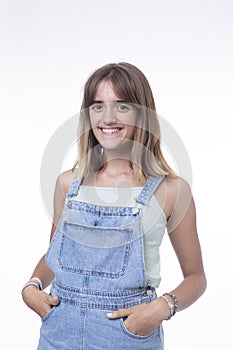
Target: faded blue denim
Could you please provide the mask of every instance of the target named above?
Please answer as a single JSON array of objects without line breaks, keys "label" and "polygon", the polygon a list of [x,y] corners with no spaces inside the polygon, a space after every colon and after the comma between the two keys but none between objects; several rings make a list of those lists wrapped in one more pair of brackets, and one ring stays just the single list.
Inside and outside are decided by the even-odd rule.
[{"label": "faded blue denim", "polygon": [[61,303],[52,309],[42,320],[38,350],[133,350],[163,350],[163,331],[161,326],[148,336],[141,336],[130,333],[126,328],[123,319],[109,320],[106,316],[107,312],[111,312],[120,308],[127,308],[144,303],[149,303],[156,298],[155,290],[146,285],[146,277],[143,252],[142,210],[163,178],[162,176],[150,177],[135,200],[135,207],[121,207],[99,206],[77,201],[76,197],[82,179],[74,180],[66,199],[66,203],[57,229],[49,247],[46,257],[46,262],[55,275],[51,288],[51,295],[58,295]]}]

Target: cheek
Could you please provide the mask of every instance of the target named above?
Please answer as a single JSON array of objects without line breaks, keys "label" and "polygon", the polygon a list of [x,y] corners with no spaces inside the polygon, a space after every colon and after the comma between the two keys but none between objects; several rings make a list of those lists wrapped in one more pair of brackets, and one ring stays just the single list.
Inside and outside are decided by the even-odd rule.
[{"label": "cheek", "polygon": [[96,118],[93,118],[90,113],[90,129],[92,129],[92,131],[95,137],[97,136],[97,132],[96,127],[98,123],[97,123]]},{"label": "cheek", "polygon": [[94,117],[90,114],[90,123],[92,128],[95,127],[96,123],[96,118],[92,118]]},{"label": "cheek", "polygon": [[92,118],[90,115],[90,126],[96,138],[97,133],[98,135],[98,130],[97,130],[99,123],[99,118],[95,117],[96,118]]},{"label": "cheek", "polygon": [[97,128],[93,127],[92,126],[92,130],[93,134],[98,141],[98,132]]},{"label": "cheek", "polygon": [[135,126],[129,126],[128,131],[128,138],[133,139],[135,131]]},{"label": "cheek", "polygon": [[136,122],[137,124],[136,117],[134,116],[130,116],[132,117],[128,119],[128,128],[129,132],[134,133],[136,126]]}]

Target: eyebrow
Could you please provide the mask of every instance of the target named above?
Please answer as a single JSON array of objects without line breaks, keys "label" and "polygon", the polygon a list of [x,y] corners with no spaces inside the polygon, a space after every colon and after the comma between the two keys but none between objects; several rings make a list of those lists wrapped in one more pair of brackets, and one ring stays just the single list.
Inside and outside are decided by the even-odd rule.
[{"label": "eyebrow", "polygon": [[[103,104],[104,102],[100,100],[93,100],[90,104],[90,105],[97,104]],[[123,103],[130,103],[124,100],[117,100],[112,102]]]}]

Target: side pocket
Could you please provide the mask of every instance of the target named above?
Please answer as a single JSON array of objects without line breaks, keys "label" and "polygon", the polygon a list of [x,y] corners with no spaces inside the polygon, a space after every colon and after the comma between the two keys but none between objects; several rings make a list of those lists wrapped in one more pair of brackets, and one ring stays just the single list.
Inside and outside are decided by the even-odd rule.
[{"label": "side pocket", "polygon": [[124,322],[124,318],[121,318],[119,319],[121,327],[124,333],[128,336],[132,338],[140,340],[145,339],[151,338],[155,336],[157,336],[159,337],[160,330],[160,326],[154,331],[151,333],[145,336],[138,335],[131,332],[127,329]]},{"label": "side pocket", "polygon": [[49,312],[43,317],[42,316],[41,320],[43,323],[49,319],[50,319],[50,317],[54,314],[55,310],[60,306],[58,304],[57,306],[53,306]]}]

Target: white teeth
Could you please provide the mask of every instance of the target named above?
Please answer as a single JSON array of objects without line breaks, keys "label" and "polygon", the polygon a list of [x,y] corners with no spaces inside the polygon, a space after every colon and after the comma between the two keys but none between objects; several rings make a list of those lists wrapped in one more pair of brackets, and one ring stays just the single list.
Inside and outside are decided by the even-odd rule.
[{"label": "white teeth", "polygon": [[103,133],[108,133],[109,134],[118,132],[120,130],[117,128],[112,129],[114,128],[110,129],[111,128],[106,129],[103,128],[101,129]]}]

